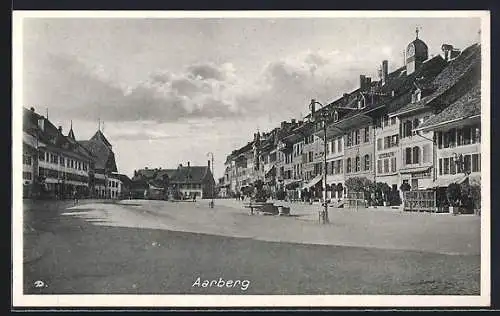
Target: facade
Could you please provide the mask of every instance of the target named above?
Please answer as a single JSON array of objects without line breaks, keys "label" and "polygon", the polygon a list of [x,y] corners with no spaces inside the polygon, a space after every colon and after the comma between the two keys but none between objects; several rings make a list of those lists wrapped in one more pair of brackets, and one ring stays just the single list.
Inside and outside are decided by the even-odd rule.
[{"label": "facade", "polygon": [[399,121],[397,117],[392,117],[384,116],[380,123],[375,130],[376,146],[375,152],[376,166],[376,181],[386,183],[393,189],[398,190],[400,186],[400,177],[398,172],[402,165],[402,157],[400,151],[399,128]]},{"label": "facade", "polygon": [[433,187],[445,187],[452,183],[460,183],[468,179],[470,183],[480,184],[481,160],[481,128],[480,115],[481,111],[480,94],[480,86],[476,85],[468,91],[465,95],[421,126],[420,130],[423,132],[433,131],[436,135],[437,149],[436,161],[437,159],[437,175],[436,180],[433,184]]},{"label": "facade", "polygon": [[91,184],[92,196],[98,198],[112,198],[112,193],[116,192],[115,188],[110,187],[111,184],[115,185],[115,181],[111,181],[112,173],[116,173],[118,171],[112,146],[99,128],[90,140],[77,141],[78,143],[94,156],[95,166],[93,172],[93,181]]},{"label": "facade", "polygon": [[[271,170],[275,170],[275,190],[287,190],[288,198],[292,199],[306,197],[314,200],[322,197],[324,171],[326,176],[327,199],[341,199],[347,195],[346,180],[355,177],[364,177],[376,183],[385,183],[394,191],[400,190],[402,183],[408,183],[413,191],[439,187],[459,177],[458,170],[470,171],[469,179],[476,179],[480,171],[480,153],[479,142],[480,128],[478,111],[472,113],[464,104],[472,104],[480,99],[478,95],[480,72],[480,45],[475,44],[461,51],[448,44],[442,46],[443,54],[429,57],[427,45],[416,34],[417,38],[407,45],[405,65],[389,72],[388,61],[382,61],[379,72],[379,80],[375,81],[361,74],[359,88],[316,110],[314,100],[311,104],[311,113],[301,121],[282,122],[276,133],[273,146],[261,145],[260,158],[266,179]],[[226,166],[229,183],[241,184],[243,178],[245,186],[257,180],[257,174],[247,172],[251,155],[245,156],[256,146],[254,141],[229,155]],[[462,118],[456,122],[449,112]],[[324,147],[325,129],[326,133],[326,154]],[[327,163],[324,169],[325,153]],[[455,167],[450,167],[453,159]]]},{"label": "facade", "polygon": [[205,199],[210,198],[216,195],[216,184],[211,171],[210,160],[206,166],[191,166],[189,161],[185,167],[180,163],[177,169],[147,168],[134,171],[134,176],[131,180],[131,194],[133,198],[144,199],[191,199],[194,197]]},{"label": "facade", "polygon": [[75,191],[81,197],[89,196],[95,157],[75,141],[72,126],[67,136],[62,133],[62,127],[56,128],[47,118],[35,113],[34,107],[29,110],[25,108],[23,114],[23,176],[24,192],[26,197],[38,196],[43,195],[49,197],[70,198]]}]

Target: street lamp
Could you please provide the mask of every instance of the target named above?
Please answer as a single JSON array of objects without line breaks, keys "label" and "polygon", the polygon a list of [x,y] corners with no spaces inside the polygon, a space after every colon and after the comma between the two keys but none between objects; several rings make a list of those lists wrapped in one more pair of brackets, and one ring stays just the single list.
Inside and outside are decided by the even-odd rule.
[{"label": "street lamp", "polygon": [[[207,156],[211,157],[211,164],[212,168],[211,173],[212,171],[212,176],[215,177],[214,170],[214,156],[212,152],[208,152],[210,153],[207,153]],[[212,185],[212,198],[210,204],[210,208],[214,208],[214,185]]]},{"label": "street lamp", "polygon": [[329,223],[328,211],[327,196],[327,162],[326,158],[327,144],[326,126],[327,122],[330,118],[330,114],[326,110],[325,106],[321,103],[312,98],[310,105],[311,115],[311,121],[314,122],[316,121],[316,117],[314,115],[314,105],[317,104],[323,107],[318,120],[322,123],[323,133],[324,146],[323,161],[323,202],[324,210],[320,214],[320,218],[324,224]]}]

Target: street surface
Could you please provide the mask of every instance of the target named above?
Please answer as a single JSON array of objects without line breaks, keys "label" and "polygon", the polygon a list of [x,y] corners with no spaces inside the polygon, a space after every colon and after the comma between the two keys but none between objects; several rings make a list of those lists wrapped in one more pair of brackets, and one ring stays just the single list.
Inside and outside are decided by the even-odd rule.
[{"label": "street surface", "polygon": [[[193,202],[179,202],[126,200],[117,203],[86,201],[79,205],[39,209],[35,206],[25,207],[25,218],[24,251],[25,255],[24,274],[25,293],[78,294],[126,293],[155,294],[439,294],[479,295],[480,265],[480,218],[474,215],[454,216],[447,214],[409,213],[387,208],[369,209],[330,209],[330,225],[320,225],[317,220],[318,205],[291,204],[291,217],[250,215],[239,200],[216,200],[214,210],[208,207],[209,200]],[[205,287],[193,286],[198,277],[202,280],[249,280],[249,286],[244,290],[240,287]],[[43,281],[46,287],[33,286],[37,280]]]}]

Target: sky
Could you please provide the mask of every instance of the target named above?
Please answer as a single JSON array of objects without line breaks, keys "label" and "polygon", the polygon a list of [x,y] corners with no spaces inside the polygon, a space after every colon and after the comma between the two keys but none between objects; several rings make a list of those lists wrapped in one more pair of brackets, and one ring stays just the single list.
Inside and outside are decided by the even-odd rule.
[{"label": "sky", "polygon": [[403,66],[403,50],[415,37],[415,28],[419,27],[419,38],[428,44],[430,56],[440,54],[441,44],[446,43],[462,49],[479,40],[480,18],[428,18],[135,18],[24,18],[23,23],[23,105],[45,115],[48,110],[50,121],[67,133],[72,122],[76,138],[80,140],[89,139],[97,130],[99,125],[113,146],[119,172],[132,176],[134,170],[146,167],[176,168],[177,164],[206,165],[209,152],[213,152],[216,178],[223,175],[226,156],[252,139],[253,133],[269,131],[285,120],[300,119],[307,114],[310,99],[314,98],[325,104],[359,87],[359,75],[364,74],[378,80],[377,71],[383,60],[388,60],[389,72]]}]

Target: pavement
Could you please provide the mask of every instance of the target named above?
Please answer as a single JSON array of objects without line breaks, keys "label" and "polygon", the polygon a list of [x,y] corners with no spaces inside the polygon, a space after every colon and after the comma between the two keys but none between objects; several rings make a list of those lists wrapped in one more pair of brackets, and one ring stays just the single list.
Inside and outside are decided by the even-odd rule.
[{"label": "pavement", "polygon": [[[24,252],[39,252],[38,258],[24,261],[23,278],[25,294],[410,294],[449,294],[478,295],[480,282],[479,218],[472,216],[451,216],[431,214],[401,213],[397,211],[364,209],[356,211],[333,209],[330,214],[331,225],[319,225],[315,217],[319,206],[293,204],[291,217],[251,215],[242,206],[242,202],[233,200],[216,200],[214,209],[209,208],[207,200],[178,203],[159,201],[127,200],[116,203],[89,201],[76,206],[64,204],[54,206],[34,204],[28,214],[32,218],[28,222],[38,235],[25,231]],[[202,288],[193,286],[198,277],[204,280],[220,279],[247,280],[251,283],[248,289],[236,288]],[[37,288],[33,283],[42,280],[47,287]]]},{"label": "pavement", "polygon": [[329,209],[330,224],[321,226],[318,222],[318,212],[322,206],[297,203],[279,203],[291,207],[291,216],[275,216],[249,215],[248,209],[243,208],[243,202],[234,200],[216,200],[214,209],[209,208],[207,200],[179,203],[162,201],[140,200],[124,200],[114,204],[105,204],[91,203],[68,208],[63,215],[76,216],[101,226],[109,226],[158,229],[173,231],[189,232],[276,242],[378,248],[385,249],[421,251],[453,255],[464,254],[480,254],[480,217],[472,215],[454,216],[447,214],[405,212],[389,208]]}]

